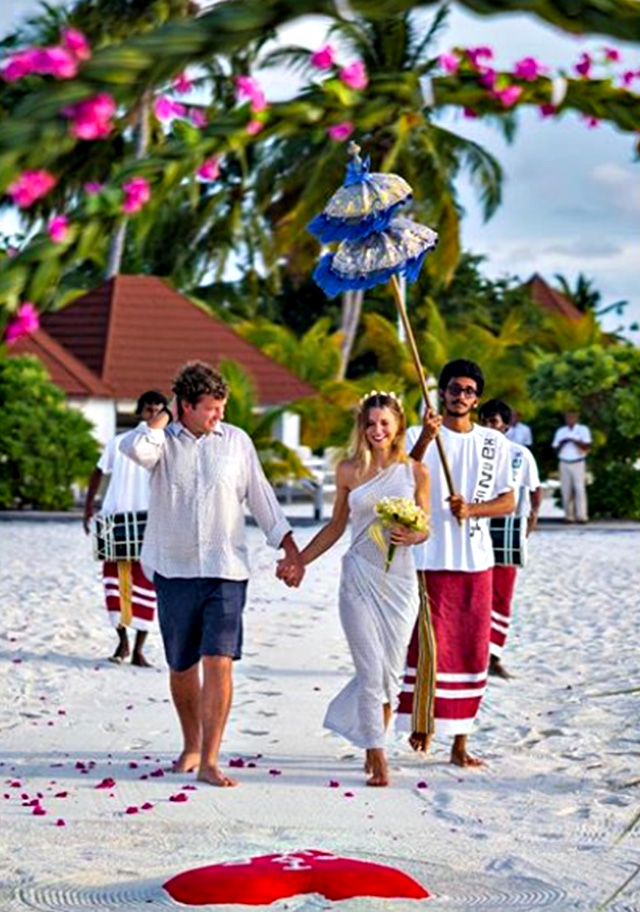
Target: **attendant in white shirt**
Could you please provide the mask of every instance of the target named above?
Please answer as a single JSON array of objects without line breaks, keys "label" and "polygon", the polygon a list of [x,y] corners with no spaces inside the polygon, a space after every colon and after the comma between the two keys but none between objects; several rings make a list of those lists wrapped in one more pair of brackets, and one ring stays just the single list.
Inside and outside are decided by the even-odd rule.
[{"label": "attendant in white shirt", "polygon": [[[459,360],[447,364],[439,377],[439,395],[444,417],[427,412],[422,426],[407,430],[407,447],[414,459],[423,459],[431,477],[431,537],[413,550],[420,581],[426,588],[432,618],[422,612],[409,648],[404,687],[400,699],[399,714],[411,715],[412,736],[409,741],[416,750],[427,750],[431,736],[430,713],[435,717],[435,731],[453,737],[451,762],[460,766],[478,766],[482,762],[468,753],[467,741],[487,683],[491,618],[493,552],[487,518],[511,513],[516,505],[512,489],[508,442],[501,434],[475,425],[470,418],[485,385],[481,369],[473,361]],[[438,432],[446,453],[456,493],[450,496],[441,461],[434,440]],[[433,621],[437,656],[434,670],[429,620]]]},{"label": "attendant in white shirt", "polygon": [[[150,666],[142,650],[149,630],[154,624],[156,610],[156,595],[152,582],[146,577],[139,561],[104,561],[102,571],[107,616],[118,633],[118,646],[109,660],[119,665],[131,656],[132,665],[144,667]],[[108,487],[101,506],[100,515],[107,516],[117,514],[147,512],[149,500],[149,471],[133,462],[120,452],[119,445],[126,434],[119,434],[109,440],[89,482],[84,509],[84,530],[89,535],[96,496],[104,477],[109,478]],[[155,417],[169,402],[159,391],[148,390],[139,397],[135,414],[141,418],[139,429],[147,429],[147,422]],[[135,641],[131,652],[127,631],[128,627],[136,631]]]},{"label": "attendant in white shirt", "polygon": [[286,584],[298,586],[305,571],[288,523],[263,472],[253,442],[243,430],[222,422],[228,395],[228,385],[217,371],[200,361],[184,365],[173,385],[178,419],[169,424],[169,415],[158,415],[145,430],[134,429],[121,444],[122,451],[151,472],[149,513],[141,561],[153,576],[158,596],[159,621],[170,674],[171,695],[182,729],[183,749],[173,768],[179,772],[197,771],[199,780],[222,787],[237,786],[236,780],[226,775],[219,765],[219,749],[232,703],[232,662],[242,656],[242,617],[249,574],[243,509],[245,502],[273,548],[285,548]]},{"label": "attendant in white shirt", "polygon": [[[496,564],[493,569],[493,595],[489,673],[507,679],[512,676],[502,664],[502,657],[509,629],[518,568],[512,565]],[[537,465],[531,452],[525,447],[510,440],[512,479],[516,500],[515,514],[526,519],[526,533],[528,536],[536,524],[542,496]],[[512,411],[506,403],[498,399],[492,399],[483,404],[479,411],[479,419],[482,425],[507,435]]]},{"label": "attendant in white shirt", "polygon": [[566,523],[584,523],[588,522],[586,483],[586,458],[591,448],[592,440],[589,428],[585,425],[579,424],[577,412],[569,411],[565,413],[565,424],[556,431],[551,446],[558,451],[562,500]]},{"label": "attendant in white shirt", "polygon": [[510,424],[505,433],[507,438],[513,442],[529,448],[533,446],[533,437],[531,429],[528,425],[521,421],[519,413],[513,410]]}]

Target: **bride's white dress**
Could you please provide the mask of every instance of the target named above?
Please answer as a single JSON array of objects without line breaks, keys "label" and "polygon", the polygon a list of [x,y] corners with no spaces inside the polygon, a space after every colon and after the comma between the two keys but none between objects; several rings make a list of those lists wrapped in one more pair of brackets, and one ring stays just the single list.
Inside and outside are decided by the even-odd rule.
[{"label": "bride's white dress", "polygon": [[389,571],[384,571],[385,554],[380,550],[370,535],[371,526],[376,522],[375,504],[384,497],[403,497],[414,500],[415,482],[412,463],[394,464],[349,493],[352,534],[351,545],[343,558],[339,600],[340,616],[354,662],[355,675],[330,703],[324,721],[325,726],[362,748],[383,748],[385,740],[382,707],[385,702],[396,708],[404,669],[407,649],[419,607],[418,585],[411,547],[397,547]]}]

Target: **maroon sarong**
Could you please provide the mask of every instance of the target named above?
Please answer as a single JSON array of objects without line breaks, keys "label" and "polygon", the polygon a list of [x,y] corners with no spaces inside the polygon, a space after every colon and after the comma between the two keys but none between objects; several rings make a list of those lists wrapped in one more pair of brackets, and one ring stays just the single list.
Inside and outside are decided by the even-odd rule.
[{"label": "maroon sarong", "polygon": [[118,562],[110,561],[103,564],[103,582],[106,606],[109,618],[114,627],[123,626],[128,626],[135,630],[146,631],[150,629],[154,620],[157,606],[155,589],[153,583],[144,575],[140,562],[136,561],[126,562],[130,569],[130,578],[127,582],[130,590],[130,619],[123,610],[124,606],[121,590],[121,582],[118,567]]},{"label": "maroon sarong", "polygon": [[493,569],[493,600],[491,624],[491,632],[490,651],[492,656],[501,657],[505,645],[510,623],[513,596],[517,575],[517,567],[509,565],[496,565]]},{"label": "maroon sarong", "polygon": [[[448,735],[466,734],[470,732],[486,688],[491,624],[492,592],[492,569],[475,572],[449,571],[425,571],[426,586],[437,647],[436,674],[436,689],[434,713],[437,733]],[[414,708],[414,688],[419,693],[418,706],[423,699],[421,692],[428,684],[428,669],[421,668],[421,661],[417,662],[420,626],[416,625],[409,648],[406,673],[398,711],[399,720],[404,717],[402,727],[417,731],[415,713],[413,720],[409,721]],[[421,649],[421,655],[429,656],[429,649]]]}]

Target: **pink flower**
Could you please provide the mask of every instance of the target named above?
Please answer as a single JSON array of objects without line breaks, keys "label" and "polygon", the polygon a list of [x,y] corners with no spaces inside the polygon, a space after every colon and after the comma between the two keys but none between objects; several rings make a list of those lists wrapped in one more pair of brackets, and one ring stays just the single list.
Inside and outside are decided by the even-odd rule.
[{"label": "pink flower", "polygon": [[578,62],[574,67],[575,72],[584,78],[588,78],[592,67],[592,57],[587,53],[583,51]]},{"label": "pink flower", "polygon": [[345,67],[340,72],[339,77],[342,82],[350,88],[356,90],[360,90],[366,88],[369,81],[365,65],[362,61],[357,61]]},{"label": "pink flower", "polygon": [[47,195],[57,182],[51,173],[45,170],[23,171],[7,189],[7,194],[11,197],[14,204],[23,209],[28,208],[37,200]]},{"label": "pink flower", "polygon": [[99,94],[70,106],[63,108],[62,113],[72,121],[69,131],[71,135],[83,140],[92,140],[104,138],[109,135],[113,128],[112,119],[116,112],[117,106],[113,97],[107,93],[99,93]]},{"label": "pink flower", "polygon": [[464,52],[472,67],[478,69],[480,66],[480,60],[483,58],[488,59],[492,59],[494,55],[492,49],[486,46],[481,46],[473,48],[474,47],[466,48]]},{"label": "pink flower", "polygon": [[516,104],[523,92],[522,86],[509,86],[502,89],[495,89],[491,92],[492,96],[500,101],[505,108],[511,107]]},{"label": "pink flower", "polygon": [[180,72],[175,78],[173,85],[174,90],[181,94],[185,94],[191,90],[193,86],[193,82],[187,75],[185,72]]},{"label": "pink flower", "polygon": [[464,117],[468,119],[474,119],[478,117],[477,112],[473,109],[469,107],[463,107],[463,113]]},{"label": "pink flower", "polygon": [[28,49],[14,54],[5,61],[0,69],[0,74],[5,81],[12,82],[19,80],[32,73],[35,72],[37,50]]},{"label": "pink flower", "polygon": [[334,141],[339,142],[345,142],[351,135],[354,132],[355,126],[351,121],[344,121],[331,126],[327,129],[328,136]]},{"label": "pink flower", "polygon": [[556,115],[557,109],[553,104],[549,103],[544,103],[539,106],[539,110],[543,118],[550,117]]},{"label": "pink flower", "polygon": [[208,121],[206,113],[202,109],[194,107],[190,109],[189,113],[189,117],[193,125],[199,128],[202,128],[206,126]]},{"label": "pink flower", "polygon": [[136,814],[139,812],[139,808],[136,806],[128,806],[126,809],[125,813],[129,815]]},{"label": "pink flower", "polygon": [[62,45],[79,60],[88,60],[91,56],[91,50],[89,42],[83,33],[76,29],[70,28],[63,28],[61,32]]},{"label": "pink flower", "polygon": [[245,98],[250,100],[252,111],[256,113],[266,108],[267,104],[265,96],[258,83],[254,78],[243,75],[235,78],[236,95],[239,101]]},{"label": "pink flower", "polygon": [[150,802],[146,802],[141,805],[141,810],[148,810],[153,809],[154,805]]},{"label": "pink flower", "polygon": [[460,59],[455,53],[444,53],[439,56],[439,65],[447,74],[452,75],[456,74],[460,65]]},{"label": "pink flower", "polygon": [[166,96],[159,96],[154,101],[153,107],[155,116],[162,121],[168,121],[177,116],[184,117],[186,113],[186,108],[182,103],[174,101]]},{"label": "pink flower", "polygon": [[621,58],[621,54],[619,50],[613,47],[609,46],[604,46],[603,51],[606,62],[620,62]]},{"label": "pink flower", "polygon": [[482,69],[478,78],[478,82],[485,88],[490,89],[494,88],[497,76],[496,71],[489,67]]},{"label": "pink flower", "polygon": [[416,788],[419,789],[426,789],[428,788],[428,784],[426,781],[422,780],[416,784]]},{"label": "pink flower", "polygon": [[583,118],[588,128],[591,129],[599,127],[600,123],[600,119],[594,116],[584,116]]},{"label": "pink flower", "polygon": [[103,189],[103,185],[98,182],[88,182],[84,184],[84,188],[85,192],[89,195],[96,195],[100,193]]},{"label": "pink flower", "polygon": [[42,816],[46,815],[46,811],[43,807],[39,806],[37,806],[33,808],[32,814],[38,816]]},{"label": "pink flower", "polygon": [[329,783],[329,787],[332,788],[336,788],[340,787],[340,782],[337,780],[330,780]]},{"label": "pink flower", "polygon": [[189,800],[187,795],[183,793],[178,793],[169,797],[169,802],[181,803],[185,802]]},{"label": "pink flower", "polygon": [[59,827],[63,827],[67,825],[64,819],[60,818],[59,817],[56,821],[55,825]]},{"label": "pink flower", "polygon": [[264,127],[264,123],[261,121],[254,118],[247,123],[246,130],[247,135],[255,135],[262,131]]},{"label": "pink flower", "polygon": [[97,789],[108,789],[112,788],[116,786],[116,781],[110,777],[105,778],[94,787]]},{"label": "pink flower", "polygon": [[529,56],[517,61],[514,67],[513,75],[517,78],[526,81],[535,81],[541,75],[546,72],[547,68],[543,66],[534,58]]},{"label": "pink flower", "polygon": [[310,59],[311,65],[320,70],[326,70],[331,68],[335,62],[335,51],[331,44],[326,44],[323,47],[311,54]]},{"label": "pink flower", "polygon": [[243,768],[245,765],[245,760],[240,757],[236,758],[230,758],[228,766],[234,768]]},{"label": "pink flower", "polygon": [[629,70],[622,73],[622,84],[626,87],[630,86],[636,78],[640,77],[640,71],[635,71]]},{"label": "pink flower", "polygon": [[39,50],[36,54],[35,61],[34,72],[44,75],[50,75],[57,79],[66,79],[73,78],[77,75],[78,69],[78,60],[76,56],[64,47],[56,46]]},{"label": "pink flower", "polygon": [[125,199],[122,205],[123,212],[130,214],[137,212],[148,202],[151,196],[150,186],[147,180],[137,175],[122,185],[125,195]]},{"label": "pink flower", "polygon": [[69,224],[67,216],[63,215],[59,215],[54,217],[49,221],[48,228],[48,233],[51,240],[55,243],[62,243],[67,239]]}]

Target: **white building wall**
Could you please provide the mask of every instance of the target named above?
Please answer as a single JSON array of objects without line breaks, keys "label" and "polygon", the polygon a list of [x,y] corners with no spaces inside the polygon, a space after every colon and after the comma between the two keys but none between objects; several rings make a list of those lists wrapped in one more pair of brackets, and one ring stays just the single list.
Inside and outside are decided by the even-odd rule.
[{"label": "white building wall", "polygon": [[294,450],[299,447],[300,439],[300,416],[294,413],[285,411],[276,420],[273,425],[272,433],[275,438]]},{"label": "white building wall", "polygon": [[104,446],[107,442],[116,432],[116,408],[113,400],[96,398],[78,399],[68,398],[68,404],[82,413],[92,424],[94,428],[94,436],[101,446]]}]

